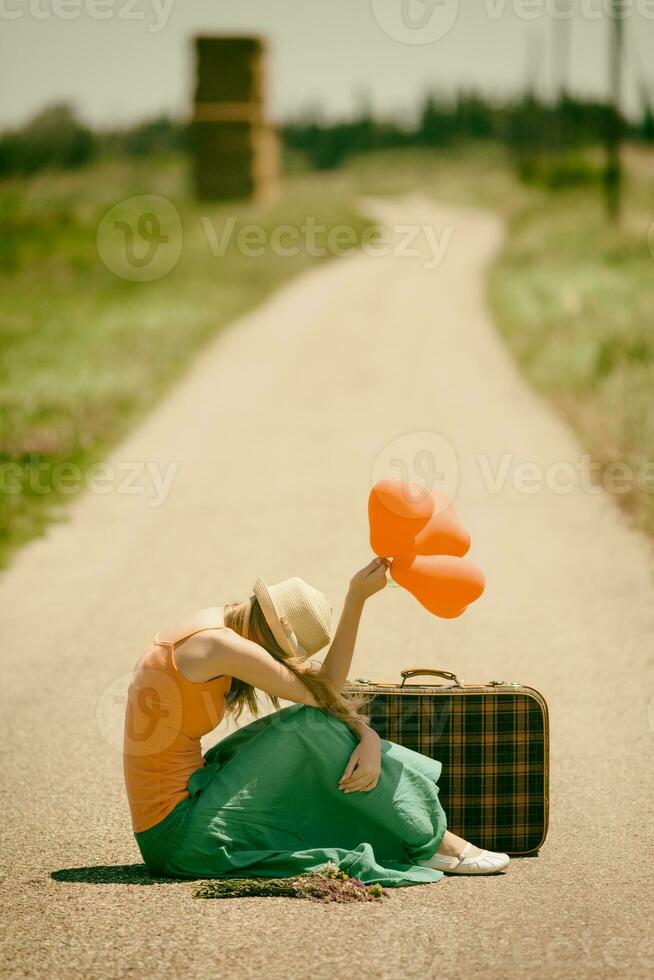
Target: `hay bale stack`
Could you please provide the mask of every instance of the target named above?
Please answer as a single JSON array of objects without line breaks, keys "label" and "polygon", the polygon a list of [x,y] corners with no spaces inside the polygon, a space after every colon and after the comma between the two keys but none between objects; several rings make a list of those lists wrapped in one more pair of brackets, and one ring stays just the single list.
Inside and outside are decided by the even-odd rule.
[{"label": "hay bale stack", "polygon": [[195,109],[191,125],[191,141],[193,153],[193,173],[197,196],[201,199],[224,200],[250,198],[269,200],[275,195],[278,183],[279,153],[277,136],[265,116],[265,47],[262,39],[255,37],[216,37],[200,36],[195,39],[196,63]]}]

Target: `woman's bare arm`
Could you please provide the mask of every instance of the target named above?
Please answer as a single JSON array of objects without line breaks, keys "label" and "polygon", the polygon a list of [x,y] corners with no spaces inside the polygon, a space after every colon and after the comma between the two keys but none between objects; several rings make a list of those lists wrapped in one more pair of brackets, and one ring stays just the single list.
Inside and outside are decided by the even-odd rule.
[{"label": "woman's bare arm", "polygon": [[[269,694],[292,702],[320,707],[313,695],[300,679],[259,645],[242,637],[227,626],[204,631],[185,640],[176,648],[174,658],[178,670],[191,683],[202,683],[222,675],[238,678]],[[366,758],[379,756],[379,737],[365,722],[353,719],[345,723],[359,740],[359,748],[366,748]],[[358,756],[353,756],[346,771],[349,777],[343,779],[340,788],[344,790],[350,785],[350,781],[358,778]]]},{"label": "woman's bare arm", "polygon": [[184,641],[175,649],[175,661],[180,672],[186,679],[194,683],[202,683],[222,675],[237,678],[268,694],[290,701],[318,707],[318,703],[306,686],[282,663],[257,644],[244,638],[227,626],[211,630],[206,630]]},{"label": "woman's bare arm", "polygon": [[390,563],[387,559],[377,558],[355,574],[351,581],[337,629],[330,647],[319,672],[330,680],[340,690],[345,684],[350,669],[360,621],[365,601],[377,592],[384,588],[387,583],[386,572]]}]

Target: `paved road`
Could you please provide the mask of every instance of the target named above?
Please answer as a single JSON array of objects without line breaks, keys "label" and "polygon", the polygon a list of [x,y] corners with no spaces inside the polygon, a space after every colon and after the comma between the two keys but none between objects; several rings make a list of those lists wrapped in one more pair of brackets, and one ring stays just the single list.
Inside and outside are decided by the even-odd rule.
[{"label": "paved road", "polygon": [[[5,657],[2,757],[5,896],[10,916],[5,963],[9,977],[336,977],[350,971],[369,977],[642,977],[652,970],[654,952],[645,932],[651,853],[652,674],[648,667],[654,635],[654,599],[650,545],[629,529],[610,498],[581,488],[564,495],[551,489],[566,473],[554,464],[577,464],[581,451],[564,427],[523,383],[493,330],[484,303],[483,272],[501,240],[501,227],[489,214],[439,208],[416,198],[368,206],[393,226],[430,224],[447,248],[439,266],[424,255],[366,255],[334,262],[287,287],[207,349],[181,384],[109,460],[115,482],[126,479],[125,463],[177,464],[172,488],[161,504],[127,491],[86,494],[66,522],[24,550],[0,584]],[[258,573],[271,581],[298,573],[331,594],[338,608],[349,575],[369,558],[365,502],[371,481],[393,458],[428,468],[433,449],[445,481],[455,482],[447,442],[458,455],[457,507],[474,538],[472,556],[488,573],[486,597],[457,622],[437,621],[397,587],[374,597],[366,613],[352,676],[395,678],[400,667],[424,663],[455,669],[466,679],[515,678],[542,690],[551,705],[552,818],[547,842],[537,858],[514,859],[507,875],[400,889],[376,907],[319,907],[287,900],[196,901],[189,884],[148,884],[140,872],[124,799],[119,744],[125,676],[158,627],[191,609],[244,597]]]}]

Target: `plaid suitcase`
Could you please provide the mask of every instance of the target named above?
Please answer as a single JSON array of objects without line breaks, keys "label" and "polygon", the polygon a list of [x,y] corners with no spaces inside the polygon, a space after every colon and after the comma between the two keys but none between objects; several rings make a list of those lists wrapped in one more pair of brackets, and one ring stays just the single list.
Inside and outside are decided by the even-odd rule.
[{"label": "plaid suitcase", "polygon": [[[541,692],[517,682],[492,681],[467,685],[453,673],[444,670],[415,668],[401,671],[402,684],[357,679],[347,685],[349,690],[372,695],[371,699],[361,709],[380,736],[438,760],[443,766],[439,786],[439,795],[447,816],[448,829],[482,847],[515,855],[536,853],[546,838],[549,813],[549,721],[547,704]],[[418,674],[447,678],[447,684],[405,683]]]}]

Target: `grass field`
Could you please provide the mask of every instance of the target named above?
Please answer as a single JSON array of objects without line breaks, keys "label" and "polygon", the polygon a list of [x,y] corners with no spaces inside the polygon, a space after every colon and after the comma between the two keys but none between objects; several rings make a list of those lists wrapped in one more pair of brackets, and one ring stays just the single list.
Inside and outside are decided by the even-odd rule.
[{"label": "grass field", "polygon": [[[185,164],[179,160],[103,163],[83,171],[0,185],[0,288],[2,292],[0,406],[0,562],[5,563],[13,550],[61,514],[72,495],[64,478],[72,466],[82,473],[108,450],[179,375],[207,339],[282,283],[325,257],[301,245],[288,255],[288,238],[271,248],[272,235],[283,226],[299,229],[309,216],[328,229],[348,225],[356,238],[367,223],[356,211],[359,194],[400,194],[420,190],[444,201],[495,208],[507,220],[506,246],[490,275],[489,296],[501,333],[530,380],[563,413],[599,464],[622,463],[635,473],[646,473],[654,444],[654,256],[647,242],[654,213],[653,157],[631,151],[627,157],[628,180],[623,221],[617,230],[604,218],[597,186],[591,184],[555,191],[520,184],[498,149],[447,154],[407,151],[354,159],[346,168],[326,175],[296,174],[286,180],[284,194],[274,206],[207,207],[194,204],[187,190]],[[179,212],[183,245],[177,266],[153,282],[132,281],[109,269],[99,253],[95,235],[105,213],[118,202],[153,193],[168,199]],[[654,475],[642,486],[635,481],[618,497],[641,527],[654,534]],[[235,233],[223,255],[216,255],[206,227],[219,236],[230,217],[238,229],[250,224],[266,247],[249,251]]]},{"label": "grass field", "polygon": [[620,228],[613,227],[604,217],[595,188],[534,195],[510,218],[507,245],[495,267],[490,282],[490,297],[499,328],[531,382],[565,415],[596,463],[596,481],[611,486],[638,526],[654,534],[654,237],[649,238],[654,214],[654,158],[633,153],[627,157],[629,178]]},{"label": "grass field", "polygon": [[[0,479],[0,563],[5,563],[13,550],[63,514],[83,475],[181,373],[205,341],[240,314],[254,306],[279,285],[323,258],[283,237],[275,247],[269,237],[283,225],[298,230],[309,215],[329,229],[345,223],[357,237],[365,222],[353,209],[351,194],[309,175],[288,180],[283,197],[272,206],[211,206],[194,204],[187,190],[185,161],[106,162],[76,173],[50,174],[0,185],[0,288],[3,298],[0,326]],[[154,281],[134,281],[113,271],[111,249],[108,268],[98,251],[96,232],[107,210],[127,199],[123,217],[141,206],[128,200],[139,195],[161,195],[173,204],[180,216],[183,244],[177,266]],[[236,223],[224,255],[220,237],[229,220]],[[251,240],[238,237],[250,225]]]}]

